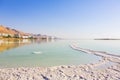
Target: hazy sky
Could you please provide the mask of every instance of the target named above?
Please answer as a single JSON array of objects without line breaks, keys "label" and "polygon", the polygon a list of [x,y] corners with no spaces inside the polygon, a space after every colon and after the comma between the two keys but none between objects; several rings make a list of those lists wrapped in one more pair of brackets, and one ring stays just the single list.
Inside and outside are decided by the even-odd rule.
[{"label": "hazy sky", "polygon": [[90,38],[109,37],[113,37],[120,38],[120,0],[0,0],[0,24],[13,28],[26,32],[35,33],[37,33],[49,35],[61,37],[72,38]]}]

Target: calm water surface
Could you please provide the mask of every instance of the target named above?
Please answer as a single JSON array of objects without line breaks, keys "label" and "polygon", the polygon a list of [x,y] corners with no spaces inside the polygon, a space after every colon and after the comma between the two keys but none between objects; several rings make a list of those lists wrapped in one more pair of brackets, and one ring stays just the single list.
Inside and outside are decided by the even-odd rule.
[{"label": "calm water surface", "polygon": [[[73,43],[77,43],[79,47],[86,48],[100,51],[104,51],[111,52],[111,53],[119,55],[120,51],[120,41],[111,40],[107,41],[99,40],[66,40],[50,41],[40,40],[34,41],[26,40],[12,41],[8,41],[0,40],[0,67],[26,67],[43,66],[51,66],[68,65],[75,65],[84,64],[92,62],[95,62],[99,60],[100,58],[96,56],[91,54],[87,54],[82,52],[76,51],[70,48],[69,45],[69,44]],[[33,52],[42,52],[39,54],[33,54]]]}]

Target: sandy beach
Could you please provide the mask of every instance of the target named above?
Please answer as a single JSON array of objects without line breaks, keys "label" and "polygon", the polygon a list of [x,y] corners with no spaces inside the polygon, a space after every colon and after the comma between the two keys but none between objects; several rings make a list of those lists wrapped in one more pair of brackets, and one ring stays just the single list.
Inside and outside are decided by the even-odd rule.
[{"label": "sandy beach", "polygon": [[96,51],[88,49],[84,49],[76,46],[77,45],[70,45],[71,48],[75,50],[81,51],[88,54],[93,54],[97,56],[100,56],[101,58],[102,59],[95,63],[84,64],[82,65],[76,65],[78,66],[72,65],[68,66],[64,65],[52,67],[34,67],[30,68],[26,67],[14,68],[6,68],[0,69],[0,80],[120,80],[120,56],[118,55],[114,55],[106,52],[100,51]]}]

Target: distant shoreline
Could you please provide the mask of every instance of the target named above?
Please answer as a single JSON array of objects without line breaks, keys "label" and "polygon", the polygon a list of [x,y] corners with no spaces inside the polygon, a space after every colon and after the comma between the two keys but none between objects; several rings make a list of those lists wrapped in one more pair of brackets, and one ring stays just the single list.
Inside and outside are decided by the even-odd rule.
[{"label": "distant shoreline", "polygon": [[95,39],[93,40],[120,40],[120,39],[110,38],[97,38]]}]

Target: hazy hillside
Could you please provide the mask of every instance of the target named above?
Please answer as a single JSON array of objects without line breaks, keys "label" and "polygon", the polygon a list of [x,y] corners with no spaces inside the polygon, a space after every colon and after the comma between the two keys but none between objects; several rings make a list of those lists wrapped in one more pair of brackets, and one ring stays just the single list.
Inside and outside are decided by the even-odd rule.
[{"label": "hazy hillside", "polygon": [[12,29],[8,27],[6,27],[2,25],[0,25],[0,33],[11,34],[12,35],[16,34],[25,35],[26,33],[20,31],[15,29]]},{"label": "hazy hillside", "polygon": [[38,34],[35,34],[23,32],[18,30],[7,27],[6,27],[2,25],[0,25],[0,37],[5,37],[6,38],[10,37],[17,38],[40,38],[42,39],[53,38],[50,36]]}]

